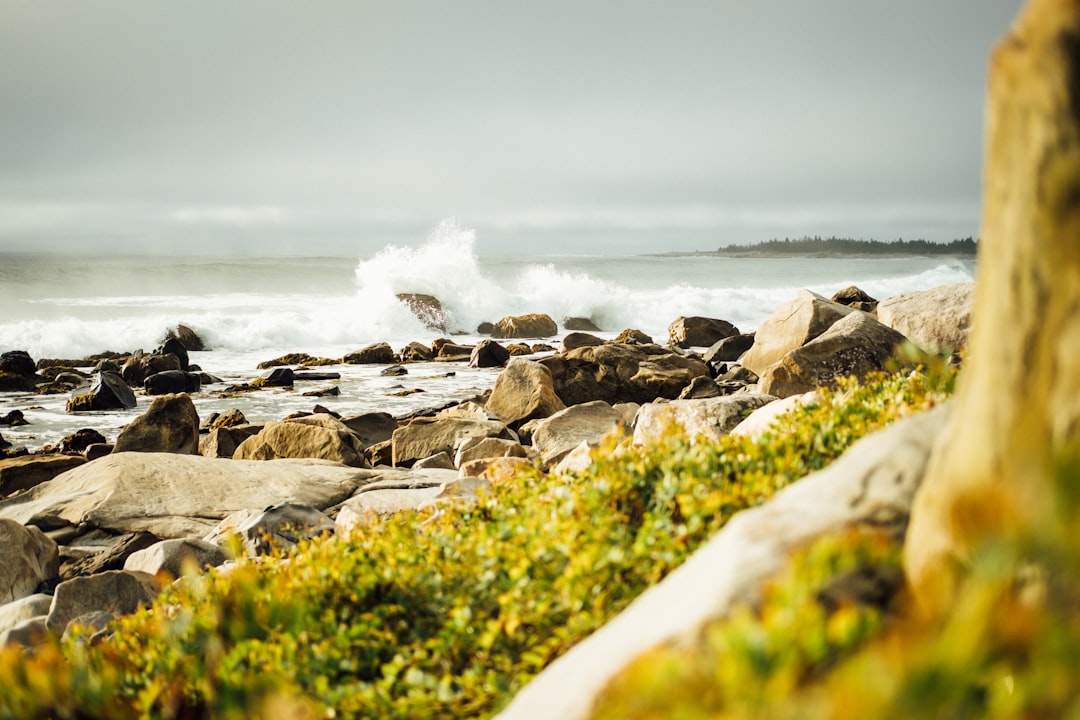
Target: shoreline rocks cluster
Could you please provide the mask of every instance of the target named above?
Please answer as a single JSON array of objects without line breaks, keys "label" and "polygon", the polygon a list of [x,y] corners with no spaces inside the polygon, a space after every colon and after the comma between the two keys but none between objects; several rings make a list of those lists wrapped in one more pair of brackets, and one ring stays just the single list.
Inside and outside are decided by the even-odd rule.
[{"label": "shoreline rocks cluster", "polygon": [[[188,360],[184,338],[172,337],[153,353],[99,359],[90,377],[78,369],[89,365],[33,360],[22,350],[0,355],[3,389],[49,386],[67,371],[45,374],[49,368],[70,367],[88,401],[137,408],[132,384],[154,399],[109,445],[89,428],[47,452],[0,459],[0,643],[32,645],[48,633],[62,633],[74,621],[104,629],[110,619],[147,603],[185,567],[219,566],[230,561],[230,536],[240,536],[243,554],[254,555],[389,514],[473,497],[480,487],[510,480],[524,468],[562,473],[588,466],[591,451],[608,433],[621,433],[637,444],[650,444],[675,424],[702,443],[735,431],[758,435],[784,397],[786,406],[841,375],[864,375],[896,361],[899,348],[909,340],[929,351],[959,350],[966,336],[971,296],[966,285],[884,300],[877,306],[878,318],[862,309],[873,300],[851,288],[831,300],[804,290],[749,335],[720,318],[686,317],[671,323],[667,346],[629,329],[610,342],[579,329],[565,336],[560,348],[483,340],[470,347],[439,339],[429,347],[414,342],[397,353],[385,343],[368,346],[339,360],[387,365],[386,371],[414,361],[454,361],[501,369],[491,390],[476,398],[400,419],[379,411],[346,418],[321,406],[271,422],[251,425],[238,409],[201,419],[189,394],[206,380]],[[264,386],[289,386],[306,375],[332,380],[333,374],[304,370],[333,363],[299,354],[265,362]],[[547,316],[529,315],[497,322],[498,334],[550,340],[558,326]],[[151,392],[160,375],[176,380],[165,393]]]}]

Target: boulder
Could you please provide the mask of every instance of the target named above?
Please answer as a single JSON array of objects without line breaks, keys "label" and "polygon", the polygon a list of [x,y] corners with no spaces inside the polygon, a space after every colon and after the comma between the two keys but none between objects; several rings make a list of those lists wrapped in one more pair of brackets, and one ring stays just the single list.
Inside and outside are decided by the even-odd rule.
[{"label": "boulder", "polygon": [[620,426],[623,415],[606,402],[599,400],[568,407],[539,422],[532,433],[532,445],[540,455],[542,462],[549,465],[556,463],[582,442],[596,442],[606,435]]},{"label": "boulder", "polygon": [[483,321],[478,324],[475,332],[479,335],[490,335],[494,328],[494,323],[487,321]]},{"label": "boulder", "polygon": [[145,354],[140,350],[132,354],[121,368],[120,373],[126,383],[133,387],[142,386],[147,378],[156,374],[169,371],[182,372],[180,359],[174,354],[159,355],[155,354]]},{"label": "boulder", "polygon": [[119,570],[113,570],[101,574],[68,580],[57,586],[46,622],[46,627],[53,633],[62,634],[71,622],[92,612],[109,612],[118,616],[131,614],[143,607],[150,605],[160,592],[161,587],[154,577],[148,574]]},{"label": "boulder", "polygon": [[754,345],[755,333],[750,333],[731,336],[716,342],[704,353],[703,358],[706,362],[735,362]]},{"label": "boulder", "polygon": [[240,444],[262,430],[264,426],[260,425],[244,425],[235,427],[223,427],[215,428],[199,440],[199,454],[207,457],[220,458],[232,458]]},{"label": "boulder", "polygon": [[385,342],[375,343],[347,355],[342,358],[342,362],[348,364],[392,364],[397,362],[397,358],[389,344]]},{"label": "boulder", "polygon": [[[536,469],[533,460],[523,457],[505,456],[501,457],[478,458],[464,463],[459,469],[459,480],[456,484],[447,486],[440,495],[436,497],[436,502],[446,497],[475,499],[477,489],[491,485],[511,482],[521,474]],[[474,478],[484,481],[478,484],[466,485],[460,480]],[[464,488],[467,492],[460,492]]]},{"label": "boulder", "polygon": [[36,363],[26,351],[20,350],[12,350],[0,354],[0,371],[25,376],[35,376],[37,369]]},{"label": "boulder", "polygon": [[887,298],[879,303],[876,316],[884,324],[894,329],[925,350],[931,352],[951,352],[965,348],[970,330],[975,283],[962,283],[942,286],[928,290],[904,293]]},{"label": "boulder", "polygon": [[930,450],[944,426],[945,408],[941,407],[898,422],[883,431],[862,439],[832,465],[783,489],[765,504],[739,513],[676,570],[636,599],[628,608],[562,656],[528,684],[496,718],[500,720],[580,720],[587,717],[600,691],[638,656],[660,644],[698,637],[707,624],[729,614],[735,607],[756,604],[762,583],[785,567],[791,552],[825,535],[860,526],[889,530],[898,544],[902,541],[915,492],[922,479]]},{"label": "boulder", "polygon": [[539,362],[550,370],[555,393],[565,405],[573,405],[600,399],[611,404],[623,402],[647,403],[660,398],[675,398],[695,377],[712,375],[707,365],[695,357],[684,356],[653,344],[609,344],[593,347],[585,347],[544,358]]},{"label": "boulder", "polygon": [[243,412],[237,408],[231,408],[222,413],[212,413],[202,426],[204,429],[227,428],[249,424]]},{"label": "boulder", "polygon": [[365,446],[344,422],[324,413],[277,422],[267,423],[259,433],[247,438],[236,448],[233,457],[239,460],[275,460],[283,458],[318,458],[356,467],[363,467],[367,464],[363,454]]},{"label": "boulder", "polygon": [[426,362],[433,359],[434,354],[430,348],[418,342],[411,342],[403,348],[400,355],[402,362]]},{"label": "boulder", "polygon": [[123,569],[129,556],[157,543],[160,539],[151,533],[143,531],[140,531],[119,536],[112,545],[99,552],[74,560],[66,562],[61,568],[61,576],[66,579],[96,574],[107,571]]},{"label": "boulder", "polygon": [[677,400],[666,403],[643,404],[637,415],[633,438],[634,445],[647,445],[659,442],[672,428],[686,433],[692,441],[715,441],[727,434],[734,428],[751,412],[776,400],[775,396],[753,393],[740,394],[696,400]]},{"label": "boulder", "polygon": [[175,331],[171,329],[167,331],[165,338],[165,342],[172,339],[177,339],[187,351],[192,351],[196,352],[209,350],[209,348],[195,330],[183,324],[178,324]]},{"label": "boulder", "polygon": [[409,424],[394,431],[392,438],[393,466],[407,466],[418,460],[441,452],[454,453],[460,442],[471,437],[510,437],[507,428],[502,422],[477,420],[462,418],[445,418],[439,419],[417,418]]},{"label": "boulder", "polygon": [[344,500],[371,476],[371,472],[317,459],[288,459],[271,462],[218,459],[168,453],[114,453],[63,473],[52,480],[0,503],[0,516],[22,524],[37,516],[54,516],[75,526],[83,523],[115,534],[145,530],[163,538],[202,536],[227,515],[238,510],[255,509],[291,502],[325,508]]},{"label": "boulder", "polygon": [[510,351],[494,340],[483,339],[473,349],[470,356],[469,367],[478,368],[488,368],[504,366],[510,360]]},{"label": "boulder", "polygon": [[568,351],[583,347],[598,346],[604,344],[604,340],[594,335],[584,332],[572,332],[563,337],[562,346],[564,351]]},{"label": "boulder", "polygon": [[454,482],[458,476],[457,470],[426,469],[422,470],[388,470],[381,473],[377,479],[361,488],[340,509],[336,521],[338,527],[346,528],[356,525],[366,525],[374,518],[406,511],[413,511],[425,506],[439,494],[445,484]]},{"label": "boulder", "polygon": [[441,361],[450,360],[468,360],[471,356],[474,346],[468,345],[463,345],[451,342],[442,342],[437,345],[436,358]]},{"label": "boulder", "polygon": [[257,387],[293,387],[295,382],[295,373],[290,367],[275,367],[262,376],[254,380],[252,384]]},{"label": "boulder", "polygon": [[65,408],[69,413],[87,411],[126,409],[136,408],[137,404],[134,394],[121,376],[116,373],[108,371],[104,371],[97,374],[88,392],[82,392],[78,389],[74,391]]},{"label": "boulder", "polygon": [[518,441],[501,438],[488,437],[484,438],[475,437],[466,439],[459,445],[451,467],[461,468],[471,460],[500,457],[516,457],[523,458],[528,456],[526,450]]},{"label": "boulder", "polygon": [[397,299],[406,305],[409,309],[423,324],[427,329],[444,333],[448,331],[449,315],[438,298],[427,294],[409,293],[400,293],[396,295]]},{"label": "boulder", "polygon": [[43,581],[57,577],[59,570],[59,554],[57,544],[36,527],[28,527],[10,519],[0,518],[0,604],[11,602],[31,595]]},{"label": "boulder", "polygon": [[416,470],[427,469],[447,469],[452,470],[456,469],[454,461],[450,456],[448,452],[443,451],[431,456],[416,461],[410,468]]},{"label": "boulder", "polygon": [[378,443],[390,440],[395,429],[397,429],[398,423],[389,413],[381,412],[372,412],[356,416],[343,418],[342,421],[354,435],[358,437],[362,445],[366,448]]},{"label": "boulder", "polygon": [[155,577],[162,573],[174,578],[180,578],[188,567],[200,571],[207,567],[216,567],[225,563],[229,558],[224,550],[220,545],[196,538],[178,538],[160,541],[127,557],[123,569],[128,571],[146,573]]},{"label": "boulder", "polygon": [[618,344],[641,344],[645,345],[654,343],[652,337],[639,330],[631,328],[626,328],[611,342]]},{"label": "boulder", "polygon": [[486,409],[508,425],[513,426],[534,418],[546,417],[564,408],[565,404],[557,395],[554,389],[552,373],[546,366],[538,362],[521,359],[514,359],[508,363],[506,368],[497,377],[490,396],[486,404]]},{"label": "boulder", "polygon": [[759,375],[790,352],[804,345],[822,334],[838,320],[856,311],[851,308],[831,301],[808,290],[801,290],[793,300],[779,307],[757,330],[753,346],[741,357],[741,364]]},{"label": "boulder", "polygon": [[9,426],[13,427],[18,426],[24,426],[29,424],[21,410],[15,409],[10,411],[6,414],[0,417],[0,426]]},{"label": "boulder", "polygon": [[96,430],[89,428],[83,428],[65,437],[61,440],[60,447],[62,453],[85,453],[90,446],[96,444],[102,444],[107,442],[106,437]]},{"label": "boulder", "polygon": [[[17,626],[24,621],[39,617],[43,617],[47,615],[53,599],[51,595],[40,593],[27,596],[5,604],[0,604],[0,633],[3,633]],[[0,642],[0,648],[4,643]]]},{"label": "boulder", "polygon": [[693,379],[680,393],[677,399],[700,399],[716,397],[727,394],[716,381],[711,378],[703,376],[700,376]]},{"label": "boulder", "polygon": [[202,378],[200,373],[177,370],[171,370],[153,374],[147,377],[143,384],[147,394],[152,395],[161,395],[179,393],[194,393],[200,391]]},{"label": "boulder", "polygon": [[190,363],[187,349],[184,345],[178,338],[172,337],[165,340],[162,345],[155,349],[154,355],[164,356],[173,355],[179,360],[179,369],[186,372],[190,369]]},{"label": "boulder", "polygon": [[4,459],[0,459],[0,497],[6,497],[20,491],[27,490],[50,480],[62,473],[86,462],[84,457],[69,455],[55,454],[53,455],[28,455]]},{"label": "boulder", "polygon": [[874,312],[878,304],[878,300],[872,297],[856,286],[849,286],[834,294],[831,299],[834,302],[859,310],[870,313]]},{"label": "boulder", "polygon": [[766,369],[761,376],[758,386],[761,392],[783,397],[803,393],[832,384],[836,378],[852,375],[862,377],[871,372],[885,369],[886,363],[895,357],[897,348],[907,340],[903,335],[879,322],[867,313],[854,312],[836,322],[824,333],[808,343],[787,353],[782,359]]},{"label": "boulder", "polygon": [[399,364],[395,364],[385,368],[380,371],[380,376],[389,377],[397,377],[407,375],[408,371],[405,367]]},{"label": "boulder", "polygon": [[669,344],[682,348],[697,347],[709,347],[722,340],[740,334],[738,328],[729,322],[719,319],[696,316],[678,318],[669,325]]},{"label": "boulder", "polygon": [[147,411],[135,419],[120,432],[114,447],[114,452],[163,452],[195,455],[199,453],[199,419],[194,404],[187,394],[161,396],[154,399]]},{"label": "boulder", "polygon": [[[18,646],[25,648],[31,648],[43,644],[49,636],[49,632],[46,626],[46,616],[39,616],[25,620],[8,630],[0,633],[0,649]],[[50,605],[52,599],[50,595]]]},{"label": "boulder", "polygon": [[519,316],[507,316],[495,323],[491,333],[492,337],[497,339],[536,338],[550,337],[556,335],[558,331],[558,327],[552,318],[545,314],[527,314]]},{"label": "boulder", "polygon": [[596,332],[602,331],[593,320],[588,318],[574,317],[564,317],[563,324],[564,329],[569,331]]},{"label": "boulder", "polygon": [[247,554],[252,557],[278,551],[287,551],[295,546],[300,540],[334,532],[335,526],[332,520],[319,509],[301,504],[288,503],[259,510],[252,509],[237,511],[224,518],[203,540],[212,543],[223,545],[230,536],[239,535]]},{"label": "boulder", "polygon": [[746,436],[758,439],[769,431],[778,418],[802,406],[822,402],[822,397],[816,390],[798,395],[792,395],[759,408],[754,411],[731,430],[730,435],[735,436]]}]

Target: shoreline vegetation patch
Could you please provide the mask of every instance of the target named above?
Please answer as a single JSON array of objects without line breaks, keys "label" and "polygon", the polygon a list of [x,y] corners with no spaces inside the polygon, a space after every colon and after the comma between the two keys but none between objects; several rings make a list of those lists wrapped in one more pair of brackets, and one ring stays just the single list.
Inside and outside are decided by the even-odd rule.
[{"label": "shoreline vegetation patch", "polygon": [[[339,535],[302,544],[289,555],[240,563],[229,570],[187,575],[150,608],[117,621],[107,633],[75,632],[25,655],[15,648],[0,652],[0,717],[122,718],[127,717],[485,717],[494,714],[547,665],[620,612],[644,590],[663,579],[739,511],[763,503],[779,489],[828,464],[860,438],[898,419],[942,403],[952,391],[955,370],[939,368],[842,382],[819,401],[788,414],[762,439],[724,437],[716,443],[694,443],[674,433],[643,449],[614,439],[594,453],[592,466],[575,475],[542,475],[532,471],[494,487],[476,503],[401,515]],[[825,656],[832,662],[877,630],[879,619],[856,615],[840,630]]]}]

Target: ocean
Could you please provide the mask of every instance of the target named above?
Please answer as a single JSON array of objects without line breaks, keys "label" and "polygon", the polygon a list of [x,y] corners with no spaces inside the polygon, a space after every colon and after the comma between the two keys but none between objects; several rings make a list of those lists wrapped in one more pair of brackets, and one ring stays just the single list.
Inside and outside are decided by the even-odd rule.
[{"label": "ocean", "polygon": [[[826,296],[854,284],[876,298],[974,279],[974,261],[947,257],[736,258],[706,255],[478,255],[474,232],[449,220],[412,246],[388,246],[372,256],[305,257],[301,256],[225,257],[145,254],[135,256],[17,253],[0,253],[0,352],[25,349],[34,358],[78,358],[105,351],[153,350],[168,330],[181,323],[195,329],[212,350],[192,353],[192,361],[230,385],[259,377],[258,363],[294,351],[335,358],[381,340],[398,350],[412,340],[427,344],[436,338],[395,296],[399,293],[425,293],[441,299],[459,343],[475,342],[478,323],[529,312],[546,313],[559,322],[566,317],[590,317],[610,337],[631,326],[664,343],[668,325],[679,316],[700,315],[725,319],[747,333],[804,287]],[[406,377],[382,377],[379,367],[348,365],[316,369],[342,373],[340,381],[298,383],[294,390],[265,390],[237,398],[219,397],[225,385],[207,385],[194,398],[201,417],[238,406],[252,422],[263,422],[320,404],[344,415],[383,410],[398,416],[475,396],[491,386],[497,371],[469,369],[460,364],[425,363],[411,366]],[[0,428],[0,436],[33,450],[84,427],[96,428],[111,440],[151,399],[139,395],[140,410],[66,415],[65,397],[0,392],[0,416],[19,408],[30,425]],[[340,395],[312,398],[302,393],[337,385]]]}]

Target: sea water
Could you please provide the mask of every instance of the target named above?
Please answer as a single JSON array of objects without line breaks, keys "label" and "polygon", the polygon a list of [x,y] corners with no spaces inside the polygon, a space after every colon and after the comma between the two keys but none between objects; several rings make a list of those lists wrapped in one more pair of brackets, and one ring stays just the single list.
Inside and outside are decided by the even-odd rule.
[{"label": "sea water", "polygon": [[[261,374],[257,363],[294,351],[335,358],[383,340],[398,350],[412,340],[427,344],[437,337],[395,297],[400,293],[425,293],[440,299],[460,343],[475,343],[477,324],[520,313],[546,313],[561,324],[565,317],[590,317],[608,338],[626,328],[637,328],[664,343],[668,325],[679,316],[700,315],[724,319],[749,332],[804,287],[826,296],[854,284],[876,298],[974,279],[974,263],[954,258],[922,257],[737,258],[707,255],[546,255],[535,253],[478,255],[475,233],[450,220],[412,246],[388,246],[373,256],[306,257],[301,255],[248,257],[133,256],[15,253],[0,254],[0,352],[25,349],[34,358],[78,358],[105,351],[153,350],[169,329],[181,323],[195,329],[211,350],[192,354],[192,361],[228,384],[247,382]],[[339,381],[297,384],[294,390],[266,390],[235,398],[220,397],[225,385],[208,385],[194,397],[200,416],[238,406],[252,422],[263,422],[320,404],[344,415],[383,410],[398,416],[475,396],[491,386],[498,371],[469,369],[462,364],[425,363],[409,366],[409,375],[392,379],[378,374],[382,368],[356,365],[315,368],[342,373]],[[111,440],[150,400],[140,395],[137,411],[66,415],[63,397],[0,392],[0,415],[19,408],[32,424],[0,429],[6,440],[35,449],[83,427],[97,428]],[[302,393],[337,385],[340,395],[312,398]]]}]

